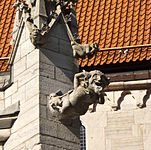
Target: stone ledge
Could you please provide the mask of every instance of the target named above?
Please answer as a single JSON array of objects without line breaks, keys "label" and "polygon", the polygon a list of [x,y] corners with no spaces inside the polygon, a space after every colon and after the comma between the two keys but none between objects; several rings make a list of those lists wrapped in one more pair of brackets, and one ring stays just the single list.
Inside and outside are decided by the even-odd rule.
[{"label": "stone ledge", "polygon": [[20,111],[20,106],[19,102],[18,102],[14,104],[1,111],[0,112],[0,118],[3,118],[5,116],[10,116],[14,115]]},{"label": "stone ledge", "polygon": [[139,80],[148,79],[150,78],[150,74],[151,70],[144,70],[140,71],[136,71],[126,72],[116,73],[106,74],[106,76],[110,78],[111,82],[117,82],[126,81],[130,81]]},{"label": "stone ledge", "polygon": [[9,129],[1,129],[0,132],[0,142],[5,142],[9,137],[11,133],[11,130]]},{"label": "stone ledge", "polygon": [[17,118],[19,111],[20,111],[19,102],[18,102],[14,104],[1,111],[0,112],[0,143],[2,143],[2,144],[10,137],[11,133],[11,128],[14,122]]},{"label": "stone ledge", "polygon": [[[13,117],[1,118],[0,119],[0,129],[6,129],[11,128],[12,125],[17,118],[17,116]],[[1,137],[1,133],[0,135]]]},{"label": "stone ledge", "polygon": [[104,91],[106,92],[110,91],[125,90],[137,90],[142,89],[140,90],[144,89],[148,89],[151,88],[151,79],[146,79],[148,80],[141,80],[131,81],[127,81],[123,82],[125,81],[119,82],[111,82],[107,88],[106,87]]}]

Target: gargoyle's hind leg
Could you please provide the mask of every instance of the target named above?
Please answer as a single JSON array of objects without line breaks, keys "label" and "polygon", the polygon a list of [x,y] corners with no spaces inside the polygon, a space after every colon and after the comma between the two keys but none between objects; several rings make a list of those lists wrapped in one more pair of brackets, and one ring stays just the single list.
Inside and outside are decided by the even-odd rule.
[{"label": "gargoyle's hind leg", "polygon": [[93,106],[91,112],[96,112],[97,103],[93,103]]},{"label": "gargoyle's hind leg", "polygon": [[69,98],[69,93],[67,96],[63,98],[62,102],[62,106],[60,110],[61,113],[65,113],[63,112],[71,106],[71,104]]}]

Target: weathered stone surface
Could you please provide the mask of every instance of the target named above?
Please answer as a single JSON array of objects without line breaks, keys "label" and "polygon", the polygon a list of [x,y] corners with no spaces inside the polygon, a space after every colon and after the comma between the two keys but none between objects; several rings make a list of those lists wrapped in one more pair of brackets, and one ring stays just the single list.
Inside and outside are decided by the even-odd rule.
[{"label": "weathered stone surface", "polygon": [[48,136],[53,136],[57,138],[57,134],[58,130],[57,132],[58,126],[58,124],[56,122],[47,120],[48,119],[41,118],[40,123],[41,124],[40,129],[40,133],[43,134],[44,134]]},{"label": "weathered stone surface", "polygon": [[144,124],[144,120],[145,110],[143,109],[138,109],[134,111],[134,116],[135,124]]},{"label": "weathered stone surface", "polygon": [[[28,37],[28,40],[22,44],[21,45],[19,48],[21,48],[16,52],[20,51],[21,55],[21,58],[28,55],[30,53],[34,50],[35,50],[35,46],[31,43],[30,39]],[[29,32],[27,31],[26,31],[27,33]],[[27,36],[28,36],[28,35],[27,34]]]},{"label": "weathered stone surface", "polygon": [[26,150],[26,147],[24,143],[23,143],[19,145],[14,148],[13,150]]},{"label": "weathered stone surface", "polygon": [[4,147],[0,145],[0,150],[5,150],[2,148]]},{"label": "weathered stone surface", "polygon": [[50,38],[51,36],[55,37],[59,39],[67,40],[68,41],[69,40],[68,37],[66,28],[64,24],[63,25],[63,21],[61,17],[60,17],[58,21],[58,22],[55,23],[50,32],[50,36],[49,34]]},{"label": "weathered stone surface", "polygon": [[79,58],[83,57],[87,55],[88,56],[95,53],[95,52],[99,50],[98,45],[97,43],[92,43],[91,45],[87,44],[81,44],[77,43],[74,39],[74,42],[72,39],[71,44],[73,51],[73,55],[75,58]]},{"label": "weathered stone surface", "polygon": [[34,136],[38,133],[39,133],[39,126],[38,119],[35,120],[26,125],[16,132],[12,133],[10,137],[6,142],[4,146],[4,149],[9,150],[16,150],[16,148],[14,147],[16,147],[22,143],[25,142]]},{"label": "weathered stone surface", "polygon": [[26,64],[27,64],[26,60],[26,56],[24,57],[22,57],[19,61],[14,64],[14,77],[15,77],[21,73],[26,70],[27,66]]},{"label": "weathered stone surface", "polygon": [[[92,149],[98,146],[100,149],[100,147],[104,150],[135,150],[133,149],[142,150],[150,150],[150,140],[151,135],[150,134],[151,124],[150,120],[151,113],[150,108],[141,108],[143,109],[127,110],[123,111],[119,110],[116,112],[103,112],[103,110],[94,112],[95,113],[87,113],[85,116],[81,117],[83,125],[87,128],[86,129],[87,148],[91,150]],[[100,125],[101,121],[106,123],[104,127]],[[101,120],[103,113],[106,113],[102,120]],[[138,90],[137,92],[131,92],[134,94],[138,94]],[[101,130],[103,131],[104,130],[103,134],[101,136]],[[99,142],[97,138],[100,136],[100,140]],[[116,91],[114,96],[118,96],[119,94],[116,95]],[[100,116],[100,122],[98,117],[95,116]],[[104,143],[105,147],[101,147]],[[93,140],[95,141],[93,144]]]},{"label": "weathered stone surface", "polygon": [[108,98],[115,103],[117,102],[114,97],[114,92],[105,92]]},{"label": "weathered stone surface", "polygon": [[70,142],[79,144],[79,132],[80,132],[79,128],[78,119],[76,123],[77,124],[77,128],[74,127],[74,129],[71,125],[67,125],[61,124],[63,123],[58,124],[57,131],[57,137],[60,138],[60,136],[63,140],[67,141],[71,141]]},{"label": "weathered stone surface", "polygon": [[22,101],[20,107],[20,111],[21,109],[20,115],[24,114],[24,113],[29,111],[29,110],[33,108],[39,104],[39,94],[36,94],[36,95],[29,99],[25,101]]},{"label": "weathered stone surface", "polygon": [[40,135],[38,134],[32,137],[28,140],[25,142],[26,148],[27,149],[28,149],[31,150],[29,149],[33,150],[37,150],[36,147],[37,149],[39,144],[40,146],[39,142],[40,144]]},{"label": "weathered stone surface", "polygon": [[151,134],[151,124],[145,124],[143,127],[143,138],[144,146],[144,150],[150,150],[151,146],[150,148]]},{"label": "weathered stone surface", "polygon": [[132,136],[137,137],[142,137],[143,135],[143,129],[142,125],[134,125],[136,124],[132,125]]},{"label": "weathered stone surface", "polygon": [[40,117],[43,118],[47,119],[47,107],[42,105],[40,105]]},{"label": "weathered stone surface", "polygon": [[4,92],[0,92],[0,100],[4,100],[4,96],[5,96]]},{"label": "weathered stone surface", "polygon": [[[18,82],[17,81],[13,83],[12,86],[5,91],[5,98],[6,98],[17,92],[18,88]],[[5,107],[6,107],[6,106],[5,105]]]},{"label": "weathered stone surface", "polygon": [[21,113],[18,117],[18,118],[15,123],[15,124],[12,128],[12,133],[15,133],[16,131],[21,132],[17,130],[20,130],[25,127],[25,126],[29,124],[35,120],[39,117],[39,112],[38,114],[39,110],[39,106],[37,104],[36,106],[30,109],[24,113],[23,114]]},{"label": "weathered stone surface", "polygon": [[44,145],[43,147],[42,144],[36,144],[38,145],[35,144],[33,148],[32,146],[32,150],[40,150],[44,149]]},{"label": "weathered stone surface", "polygon": [[5,102],[4,97],[4,95],[5,97],[4,92],[0,92],[0,110],[3,110],[5,106]]},{"label": "weathered stone surface", "polygon": [[3,110],[5,106],[5,101],[4,100],[0,100],[0,110]]},{"label": "weathered stone surface", "polygon": [[123,123],[121,123],[121,125],[117,127],[106,127],[105,131],[106,135],[106,138],[111,139],[109,138],[113,139],[111,138],[122,139],[120,138],[130,137],[132,134],[132,129],[131,125],[123,126],[122,127]]},{"label": "weathered stone surface", "polygon": [[36,49],[34,50],[30,53],[27,55],[27,68],[29,68],[35,64],[39,64],[39,49]]},{"label": "weathered stone surface", "polygon": [[11,133],[10,129],[0,129],[0,142],[5,142],[7,140]]},{"label": "weathered stone surface", "polygon": [[116,127],[121,127],[119,126],[123,127],[122,126],[132,125],[134,122],[133,111],[119,111],[115,112],[108,112],[107,124],[109,127],[113,127],[111,126]]},{"label": "weathered stone surface", "polygon": [[26,100],[30,99],[31,98],[37,94],[39,93],[39,76],[37,76],[31,80],[25,85],[26,87]]},{"label": "weathered stone surface", "polygon": [[[89,126],[90,129],[91,127],[93,131],[94,126],[93,122],[95,122],[96,125],[101,128],[104,127],[108,126],[107,125],[107,112],[101,112],[99,113],[86,113],[86,115],[81,116],[80,119],[81,120],[83,125],[85,126]],[[91,120],[90,122],[88,121]]]},{"label": "weathered stone surface", "polygon": [[73,58],[69,57],[70,56],[65,56],[65,55],[58,53],[60,54],[50,51],[51,50],[41,49],[40,56],[40,61],[46,63],[46,64],[50,64],[55,66],[69,70],[73,70],[74,66],[73,62]]},{"label": "weathered stone surface", "polygon": [[8,107],[1,111],[0,112],[0,117],[12,115],[14,115],[20,111],[20,103],[18,102]]},{"label": "weathered stone surface", "polygon": [[[24,42],[26,42],[29,38],[29,33],[27,32],[29,32],[26,26],[25,26],[22,31],[22,35],[23,35],[25,36],[21,36],[19,43],[19,47],[21,45],[22,46]],[[28,45],[25,47],[30,46],[32,45]],[[17,18],[16,16],[15,19]],[[22,53],[21,50],[20,52]],[[16,13],[16,15],[17,15],[17,14]],[[19,20],[18,19],[18,21],[19,21]],[[28,35],[28,36],[27,37],[27,35]],[[23,51],[23,53],[24,53],[24,52]],[[15,58],[16,60],[16,57]]]},{"label": "weathered stone surface", "polygon": [[40,140],[40,135],[38,134],[30,138],[26,141],[18,145],[14,148],[12,149],[15,150],[38,150],[36,149],[40,147],[38,146],[42,144],[39,144]]},{"label": "weathered stone surface", "polygon": [[[26,90],[25,86],[21,86],[20,88],[19,86],[17,92],[12,95],[11,98],[11,102],[10,100],[11,104],[17,103],[16,102],[20,101],[21,105],[25,100],[26,96]],[[8,99],[7,101],[9,101]]]},{"label": "weathered stone surface", "polygon": [[70,41],[62,40],[64,39],[59,39],[59,49],[60,53],[65,54],[63,55],[71,56],[72,58],[73,54],[73,49],[72,49]]},{"label": "weathered stone surface", "polygon": [[104,150],[111,150],[112,149],[111,140],[112,139],[106,139],[105,142],[106,149]]},{"label": "weathered stone surface", "polygon": [[120,105],[120,109],[123,110],[129,110],[136,109],[136,105],[137,107],[136,103],[136,99],[135,98],[132,94],[128,94],[127,96],[126,94],[123,100]]},{"label": "weathered stone surface", "polygon": [[55,77],[55,67],[52,65],[44,63],[41,62],[40,65],[40,76],[47,77],[45,78],[50,78],[54,79]]},{"label": "weathered stone surface", "polygon": [[150,124],[151,122],[151,111],[149,107],[148,109],[146,108],[142,110],[137,109],[139,110],[134,111],[134,116],[136,125],[137,124]]},{"label": "weathered stone surface", "polygon": [[47,49],[52,51],[59,52],[59,39],[55,37],[51,36],[50,36],[47,43],[45,43],[42,47],[42,48]]},{"label": "weathered stone surface", "polygon": [[56,67],[56,75],[55,75],[57,80],[65,83],[72,84],[73,84],[73,72],[72,71],[64,70],[66,69]]},{"label": "weathered stone surface", "polygon": [[14,122],[17,118],[18,117],[3,117],[5,118],[0,118],[0,129],[6,129],[11,128]]},{"label": "weathered stone surface", "polygon": [[12,96],[8,96],[10,97],[5,98],[4,104],[4,108],[6,108],[12,104]]},{"label": "weathered stone surface", "polygon": [[37,64],[32,65],[30,68],[27,69],[22,73],[15,78],[15,81],[19,82],[18,83],[18,87],[20,87],[26,84],[31,80],[37,76],[39,75],[39,65]]},{"label": "weathered stone surface", "polygon": [[112,150],[143,150],[144,148],[143,147],[143,143],[142,138],[138,137],[133,137],[135,138],[131,137],[128,137],[130,138],[119,139],[121,140],[117,139],[113,139],[111,143],[112,145],[111,144]]},{"label": "weathered stone surface", "polygon": [[40,75],[40,80],[41,84],[40,87],[40,91],[44,94],[49,95],[51,93],[58,91],[59,89],[64,93],[71,89],[72,89],[72,85],[68,85],[66,82],[66,84],[56,80],[51,79],[51,80],[48,78],[41,76]]},{"label": "weathered stone surface", "polygon": [[40,96],[40,103],[41,105],[45,105],[46,106],[48,102],[47,103],[48,95],[49,94],[43,94],[41,92],[39,98]]},{"label": "weathered stone surface", "polygon": [[59,149],[74,150],[72,149],[76,150],[79,150],[80,149],[80,145],[79,145],[75,143],[69,142],[71,141],[61,140],[63,139],[47,136],[41,135],[43,136],[40,137],[42,144],[47,145],[49,145],[51,147],[52,144],[53,148],[55,147]]},{"label": "weathered stone surface", "polygon": [[[89,127],[86,131],[86,134],[90,136],[86,137],[86,141],[89,141],[87,145],[86,146],[88,150],[93,150],[94,148],[94,144],[95,146],[95,150],[100,150],[101,147],[101,150],[105,150],[105,135],[104,128],[101,127],[97,128],[93,127]],[[100,144],[97,144],[98,143]]]}]

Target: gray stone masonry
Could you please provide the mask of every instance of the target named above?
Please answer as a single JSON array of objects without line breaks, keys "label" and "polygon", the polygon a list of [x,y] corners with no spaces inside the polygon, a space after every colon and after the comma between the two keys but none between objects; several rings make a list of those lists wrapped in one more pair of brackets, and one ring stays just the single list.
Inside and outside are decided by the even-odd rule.
[{"label": "gray stone masonry", "polygon": [[[150,130],[151,128],[151,113],[150,108],[140,109],[134,110],[116,111],[118,112],[103,111],[98,108],[97,112],[93,113],[89,113],[87,114],[81,118],[82,122],[82,123],[86,128],[86,136],[87,144],[86,146],[88,150],[93,150],[94,146],[96,150],[100,150],[100,146],[102,150],[150,150],[150,146],[151,134]],[[95,124],[93,123],[91,122],[95,122]]]},{"label": "gray stone masonry", "polygon": [[74,73],[78,70],[77,66],[74,62],[74,60],[72,56],[72,49],[66,32],[66,28],[63,22],[60,17],[60,20],[55,25],[50,32],[49,38],[47,44],[43,45],[40,49],[40,134],[42,135],[40,140],[41,140],[42,147],[44,147],[44,149],[56,150],[60,149],[73,150],[78,150],[80,149],[79,144],[79,129],[80,123],[78,119],[74,121],[74,120],[69,123],[70,122],[65,122],[66,125],[59,121],[51,115],[51,113],[47,108],[47,96],[51,93],[58,92],[56,91],[60,90],[64,93],[73,88],[73,79]]},{"label": "gray stone masonry", "polygon": [[[98,104],[96,108],[96,112],[90,113],[90,111],[88,111],[86,115],[82,116],[81,115],[81,120],[82,124],[86,127],[86,138],[87,144],[86,146],[88,150],[93,150],[94,146],[96,150],[100,150],[100,146],[102,150],[150,150],[151,132],[151,98],[150,94],[151,94],[150,89],[145,89],[147,90],[141,90],[119,91],[114,91],[106,92],[107,95],[110,100],[115,102],[118,106],[118,110],[116,111],[112,111],[106,103],[104,105]],[[138,108],[136,104],[138,103],[142,103],[143,101],[144,107],[142,108]]]},{"label": "gray stone masonry", "polygon": [[20,112],[16,121],[13,126],[11,130],[11,136],[6,142],[4,146],[4,150],[60,150],[64,149],[69,150],[79,150],[79,131],[80,123],[79,119],[68,122],[62,123],[52,116],[47,107],[47,98],[49,94],[55,92],[60,89],[64,93],[73,88],[73,76],[76,71],[77,73],[77,66],[76,62],[72,57],[72,51],[69,40],[67,35],[65,26],[60,18],[56,24],[53,27],[50,33],[49,38],[46,44],[40,47],[33,46],[29,38],[29,32],[25,24],[18,46],[13,67],[14,69],[14,77],[12,86],[5,90],[4,95],[5,100],[4,104],[5,108],[19,101],[20,101]]}]

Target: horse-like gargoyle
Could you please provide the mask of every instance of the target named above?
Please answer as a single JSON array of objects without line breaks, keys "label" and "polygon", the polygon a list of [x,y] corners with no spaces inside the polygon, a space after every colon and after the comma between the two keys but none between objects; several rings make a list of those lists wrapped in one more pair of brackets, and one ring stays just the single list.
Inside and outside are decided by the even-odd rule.
[{"label": "horse-like gargoyle", "polygon": [[97,70],[96,70],[88,72],[84,71],[80,73],[75,74],[74,79],[74,89],[70,91],[65,94],[62,94],[61,91],[57,92],[58,93],[53,93],[49,95],[49,108],[51,112],[54,116],[58,116],[60,120],[71,119],[73,119],[80,116],[80,115],[84,115],[87,111],[89,107],[89,105],[99,103],[103,105],[105,100],[104,97],[103,89],[108,85],[109,85],[109,79],[101,72]]}]

